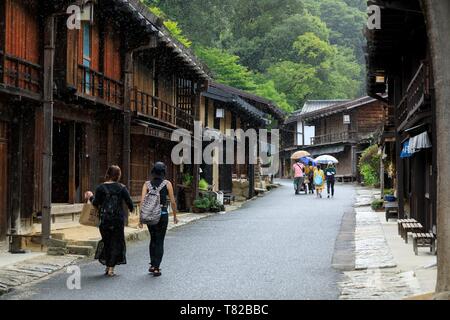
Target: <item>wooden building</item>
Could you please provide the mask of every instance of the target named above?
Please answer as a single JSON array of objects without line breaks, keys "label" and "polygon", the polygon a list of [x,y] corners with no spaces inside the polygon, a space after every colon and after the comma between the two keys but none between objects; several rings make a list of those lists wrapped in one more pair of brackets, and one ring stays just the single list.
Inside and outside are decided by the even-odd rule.
[{"label": "wooden building", "polygon": [[290,154],[300,149],[307,150],[314,157],[321,155],[334,155],[339,161],[337,168],[337,179],[352,181],[358,179],[358,160],[362,151],[373,142],[376,134],[382,127],[384,123],[384,104],[374,98],[364,97],[354,100],[323,100],[307,101],[301,112],[289,118],[286,124],[295,123],[297,128],[294,134],[294,140],[301,143],[290,150],[285,156],[285,171],[290,172]]},{"label": "wooden building", "polygon": [[194,120],[199,117],[201,91],[206,89],[209,77],[192,53],[171,37],[158,18],[137,0],[75,1],[85,12],[79,28],[69,29],[67,23],[70,16],[66,11],[73,1],[4,0],[0,4],[0,192],[0,241],[8,234],[24,234],[33,230],[33,223],[41,221],[44,240],[49,237],[54,204],[70,205],[83,202],[83,191],[91,190],[102,181],[108,165],[119,164],[124,172],[122,182],[129,186],[133,196],[139,196],[142,184],[148,177],[152,164],[158,160],[168,164],[168,179],[179,181],[180,168],[172,165],[170,133],[179,127],[192,131]]},{"label": "wooden building", "polygon": [[232,192],[232,181],[233,177],[236,179],[244,178],[250,180],[249,189],[249,198],[254,195],[255,188],[260,179],[258,166],[250,163],[249,158],[249,148],[256,146],[250,146],[247,139],[246,159],[245,164],[237,164],[237,146],[238,140],[242,137],[230,136],[227,132],[228,129],[234,130],[239,129],[246,131],[251,128],[257,130],[266,128],[271,124],[276,128],[276,121],[281,121],[285,114],[271,102],[263,98],[223,84],[212,82],[202,96],[200,115],[204,128],[209,131],[214,130],[218,132],[224,138],[224,149],[228,139],[233,140],[234,148],[234,154],[235,160],[233,165],[226,162],[226,154],[223,154],[224,159],[222,164],[207,165],[202,165],[203,176],[213,187],[215,191],[221,191],[226,194]]},{"label": "wooden building", "polygon": [[[394,184],[399,202],[399,216],[413,218],[420,222],[426,230],[436,233],[437,224],[436,217],[436,192],[437,168],[436,139],[434,86],[430,44],[428,39],[426,22],[419,1],[400,1],[395,5],[386,5],[388,1],[376,1],[381,7],[382,25],[380,30],[366,30],[367,42],[368,94],[373,97],[386,102],[388,106],[388,121],[385,126],[380,140],[387,162],[391,161],[395,163],[396,175]],[[387,92],[387,100],[380,97]]]}]

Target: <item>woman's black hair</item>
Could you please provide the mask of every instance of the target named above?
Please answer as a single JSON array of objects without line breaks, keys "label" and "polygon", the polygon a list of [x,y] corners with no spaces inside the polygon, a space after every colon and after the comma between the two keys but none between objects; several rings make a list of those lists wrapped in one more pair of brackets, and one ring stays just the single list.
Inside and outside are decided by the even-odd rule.
[{"label": "woman's black hair", "polygon": [[319,163],[317,166],[318,171],[319,170],[321,170],[321,165]]},{"label": "woman's black hair", "polygon": [[165,164],[161,162],[157,162],[151,171],[151,175],[155,178],[164,178],[166,174],[166,166]]}]

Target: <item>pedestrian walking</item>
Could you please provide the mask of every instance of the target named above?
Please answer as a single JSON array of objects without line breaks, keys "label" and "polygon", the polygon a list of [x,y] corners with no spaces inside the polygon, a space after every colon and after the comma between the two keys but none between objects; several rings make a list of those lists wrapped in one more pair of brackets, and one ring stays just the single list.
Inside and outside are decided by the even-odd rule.
[{"label": "pedestrian walking", "polygon": [[[151,172],[152,179],[144,184],[142,189],[141,208],[141,221],[139,227],[142,228],[145,223],[149,230],[151,237],[149,248],[150,260],[150,265],[149,272],[156,276],[161,276],[161,264],[164,252],[164,242],[169,220],[169,214],[168,205],[170,201],[175,225],[178,223],[177,214],[177,208],[173,188],[171,181],[165,180],[166,170],[165,164],[161,162],[157,162]],[[156,216],[156,219],[148,218],[151,216]],[[153,206],[154,209],[149,209]]]},{"label": "pedestrian walking", "polygon": [[303,186],[304,182],[304,166],[299,159],[293,166],[294,174],[294,182],[295,194],[298,195],[302,186]]},{"label": "pedestrian walking", "polygon": [[325,182],[325,177],[324,172],[321,168],[321,165],[317,165],[317,166],[314,171],[314,183],[317,196],[318,197],[322,198],[322,192],[324,188]]},{"label": "pedestrian walking", "polygon": [[329,162],[327,167],[325,171],[326,180],[327,186],[327,197],[330,198],[330,192],[332,198],[334,197],[334,193],[336,170],[333,163],[331,162]]},{"label": "pedestrian walking", "polygon": [[305,184],[309,185],[308,186],[308,193],[313,194],[314,194],[314,167],[313,165],[309,165],[305,167]]},{"label": "pedestrian walking", "polygon": [[85,192],[85,199],[90,201],[95,207],[99,209],[100,219],[100,223],[99,228],[102,238],[98,245],[95,257],[102,264],[106,266],[105,275],[112,277],[115,275],[115,267],[118,265],[126,264],[126,251],[125,234],[124,230],[125,226],[125,215],[123,203],[124,201],[131,213],[134,209],[133,202],[126,187],[119,182],[121,177],[121,171],[120,167],[113,165],[108,168],[105,177],[105,182],[96,188],[95,195],[90,191]]}]

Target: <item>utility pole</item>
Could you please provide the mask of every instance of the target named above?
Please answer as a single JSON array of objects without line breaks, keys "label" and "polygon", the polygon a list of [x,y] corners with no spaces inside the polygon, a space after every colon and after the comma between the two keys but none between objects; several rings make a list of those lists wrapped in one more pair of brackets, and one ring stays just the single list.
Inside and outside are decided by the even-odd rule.
[{"label": "utility pole", "polygon": [[52,171],[53,117],[53,107],[54,103],[53,96],[53,86],[55,43],[55,18],[54,14],[46,17],[45,16],[44,38],[44,67],[43,114],[43,128],[44,140],[43,153],[43,167],[42,220],[42,244],[45,245],[50,237],[51,231],[51,214],[52,192]]}]

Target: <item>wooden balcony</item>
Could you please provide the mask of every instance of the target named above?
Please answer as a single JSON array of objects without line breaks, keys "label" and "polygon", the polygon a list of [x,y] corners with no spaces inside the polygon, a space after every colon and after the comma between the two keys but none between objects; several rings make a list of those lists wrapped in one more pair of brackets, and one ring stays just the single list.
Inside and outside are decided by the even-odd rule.
[{"label": "wooden balcony", "polygon": [[428,64],[424,62],[420,66],[414,76],[407,88],[404,96],[400,102],[397,107],[397,113],[400,127],[403,127],[414,114],[423,106],[430,101],[430,68]]},{"label": "wooden balcony", "polygon": [[87,98],[91,98],[97,102],[116,107],[123,107],[124,101],[124,86],[122,82],[109,78],[104,75],[103,74],[83,65],[78,65],[78,93]]},{"label": "wooden balcony", "polygon": [[192,115],[183,110],[161,100],[157,97],[151,95],[151,94],[141,91],[134,87],[131,92],[131,110],[139,115],[145,116],[162,122],[172,126],[185,129],[189,131],[193,131],[193,125],[194,119]]},{"label": "wooden balcony", "polygon": [[356,132],[348,131],[342,131],[344,132],[340,132],[332,133],[324,135],[316,136],[311,138],[311,145],[320,145],[337,143],[342,142],[347,142],[352,141],[357,139],[357,134]]},{"label": "wooden balcony", "polygon": [[7,54],[0,50],[0,82],[1,86],[10,92],[16,94],[27,96],[31,98],[40,99],[41,91],[42,70],[41,66],[14,56]]}]

